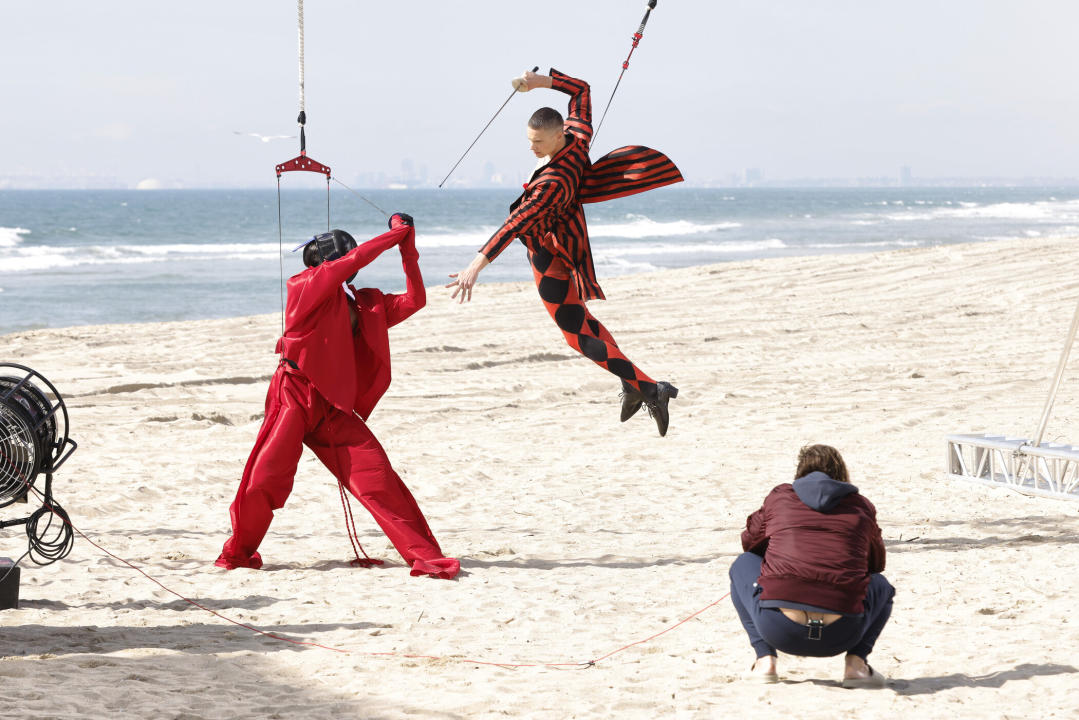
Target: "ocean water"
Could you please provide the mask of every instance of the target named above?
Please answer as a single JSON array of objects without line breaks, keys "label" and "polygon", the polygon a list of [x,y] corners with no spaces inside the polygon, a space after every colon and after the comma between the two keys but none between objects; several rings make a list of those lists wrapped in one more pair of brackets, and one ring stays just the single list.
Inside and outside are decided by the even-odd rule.
[{"label": "ocean water", "polygon": [[[0,335],[26,329],[105,323],[193,319],[279,312],[281,305],[281,280],[303,269],[299,257],[288,252],[297,242],[327,228],[327,192],[319,189],[282,191],[282,253],[279,249],[276,188],[261,190],[103,191],[0,191]],[[585,207],[599,279],[625,274],[745,259],[828,253],[852,253],[1006,238],[1079,237],[1079,188],[701,189],[674,187]],[[446,283],[448,273],[463,269],[504,218],[516,190],[362,190],[363,195],[387,211],[405,211],[415,215],[424,281],[428,286]],[[330,225],[350,231],[360,242],[385,230],[385,217],[351,193],[334,185],[329,197]],[[516,242],[480,275],[479,294],[484,282],[532,280],[523,248]],[[391,252],[361,272],[356,284],[397,291],[404,285],[397,253]],[[436,290],[428,302],[443,301]]]}]

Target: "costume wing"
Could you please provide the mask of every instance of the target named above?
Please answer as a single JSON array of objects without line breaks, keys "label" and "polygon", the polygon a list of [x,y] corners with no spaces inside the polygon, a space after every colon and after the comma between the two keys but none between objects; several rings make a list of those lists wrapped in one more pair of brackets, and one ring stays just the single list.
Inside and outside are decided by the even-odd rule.
[{"label": "costume wing", "polygon": [[682,181],[683,177],[672,161],[661,152],[642,146],[625,146],[611,152],[594,162],[582,181],[579,191],[579,202],[584,203],[593,203],[631,195]]}]

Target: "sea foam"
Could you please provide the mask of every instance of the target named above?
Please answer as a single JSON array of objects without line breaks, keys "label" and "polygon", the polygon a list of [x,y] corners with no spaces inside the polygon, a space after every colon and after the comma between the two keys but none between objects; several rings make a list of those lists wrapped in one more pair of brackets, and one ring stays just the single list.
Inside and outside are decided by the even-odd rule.
[{"label": "sea foam", "polygon": [[[736,222],[706,223],[698,223],[682,220],[666,222],[658,222],[642,215],[628,215],[627,222],[617,223],[588,222],[589,237],[608,239],[634,239],[657,238],[692,235],[740,228],[743,224]],[[455,247],[465,246],[479,248],[498,230],[498,225],[480,226],[475,232],[456,232],[444,227],[434,227],[428,232],[417,233],[417,244],[418,248]]]},{"label": "sea foam", "polygon": [[653,237],[680,236],[740,228],[742,224],[737,222],[697,223],[685,220],[658,222],[643,215],[627,215],[628,222],[620,223],[589,223],[589,234],[593,237],[637,239]]},{"label": "sea foam", "polygon": [[269,243],[250,244],[235,243],[231,244],[190,244],[58,246],[18,246],[0,262],[0,273],[68,268],[92,265],[149,263],[162,261],[219,260],[275,260],[278,256],[278,245]]},{"label": "sea foam", "polygon": [[13,247],[21,243],[23,235],[29,235],[32,231],[19,227],[0,227],[0,247]]}]

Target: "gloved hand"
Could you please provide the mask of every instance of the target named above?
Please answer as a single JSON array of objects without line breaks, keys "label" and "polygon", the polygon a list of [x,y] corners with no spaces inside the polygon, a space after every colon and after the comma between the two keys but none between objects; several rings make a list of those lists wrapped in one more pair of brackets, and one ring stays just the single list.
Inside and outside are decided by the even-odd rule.
[{"label": "gloved hand", "polygon": [[[415,245],[415,232],[405,234],[405,236],[399,242],[399,249],[403,259],[410,260],[414,260],[418,259],[419,255]],[[414,221],[411,215],[404,213],[394,213],[390,218],[389,223],[390,229],[406,226],[414,228]]]},{"label": "gloved hand", "polygon": [[397,212],[390,216],[388,223],[389,229],[394,229],[403,225],[414,227],[414,220],[410,214]]}]

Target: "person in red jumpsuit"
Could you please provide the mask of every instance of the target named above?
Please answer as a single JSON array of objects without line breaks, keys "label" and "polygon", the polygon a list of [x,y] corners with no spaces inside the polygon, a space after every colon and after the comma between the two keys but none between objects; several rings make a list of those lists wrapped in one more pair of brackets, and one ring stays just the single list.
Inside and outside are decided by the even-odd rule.
[{"label": "person in red jumpsuit", "polygon": [[[313,238],[303,246],[306,269],[288,280],[284,333],[275,348],[282,357],[267,392],[265,417],[230,510],[233,531],[215,564],[226,569],[262,567],[262,559],[257,550],[277,510],[283,507],[290,492],[303,445],[307,445],[338,480],[369,511],[416,576],[427,575],[450,580],[459,572],[459,560],[445,557],[414,498],[391,465],[384,450],[365,422],[391,381],[388,328],[402,322],[423,307],[426,301],[411,216],[396,213],[391,218],[389,231],[357,247],[350,234],[337,230]],[[407,285],[404,294],[385,294],[374,288],[357,289],[349,284],[358,270],[395,245],[399,247]]]},{"label": "person in red jumpsuit", "polygon": [[509,217],[462,272],[451,274],[454,299],[469,301],[479,272],[497,257],[516,237],[525,243],[540,297],[570,347],[622,380],[622,423],[645,405],[655,420],[661,437],[667,433],[669,419],[668,400],[677,397],[678,389],[669,383],[654,380],[626,357],[608,330],[589,312],[585,301],[604,298],[595,273],[582,204],[623,197],[683,180],[676,166],[661,152],[642,146],[628,146],[616,149],[593,163],[588,156],[592,137],[590,89],[587,83],[552,69],[549,76],[528,72],[513,82],[520,92],[547,87],[570,95],[567,119],[550,107],[537,109],[528,122],[527,134],[532,152],[540,160],[521,196],[511,205]]}]

